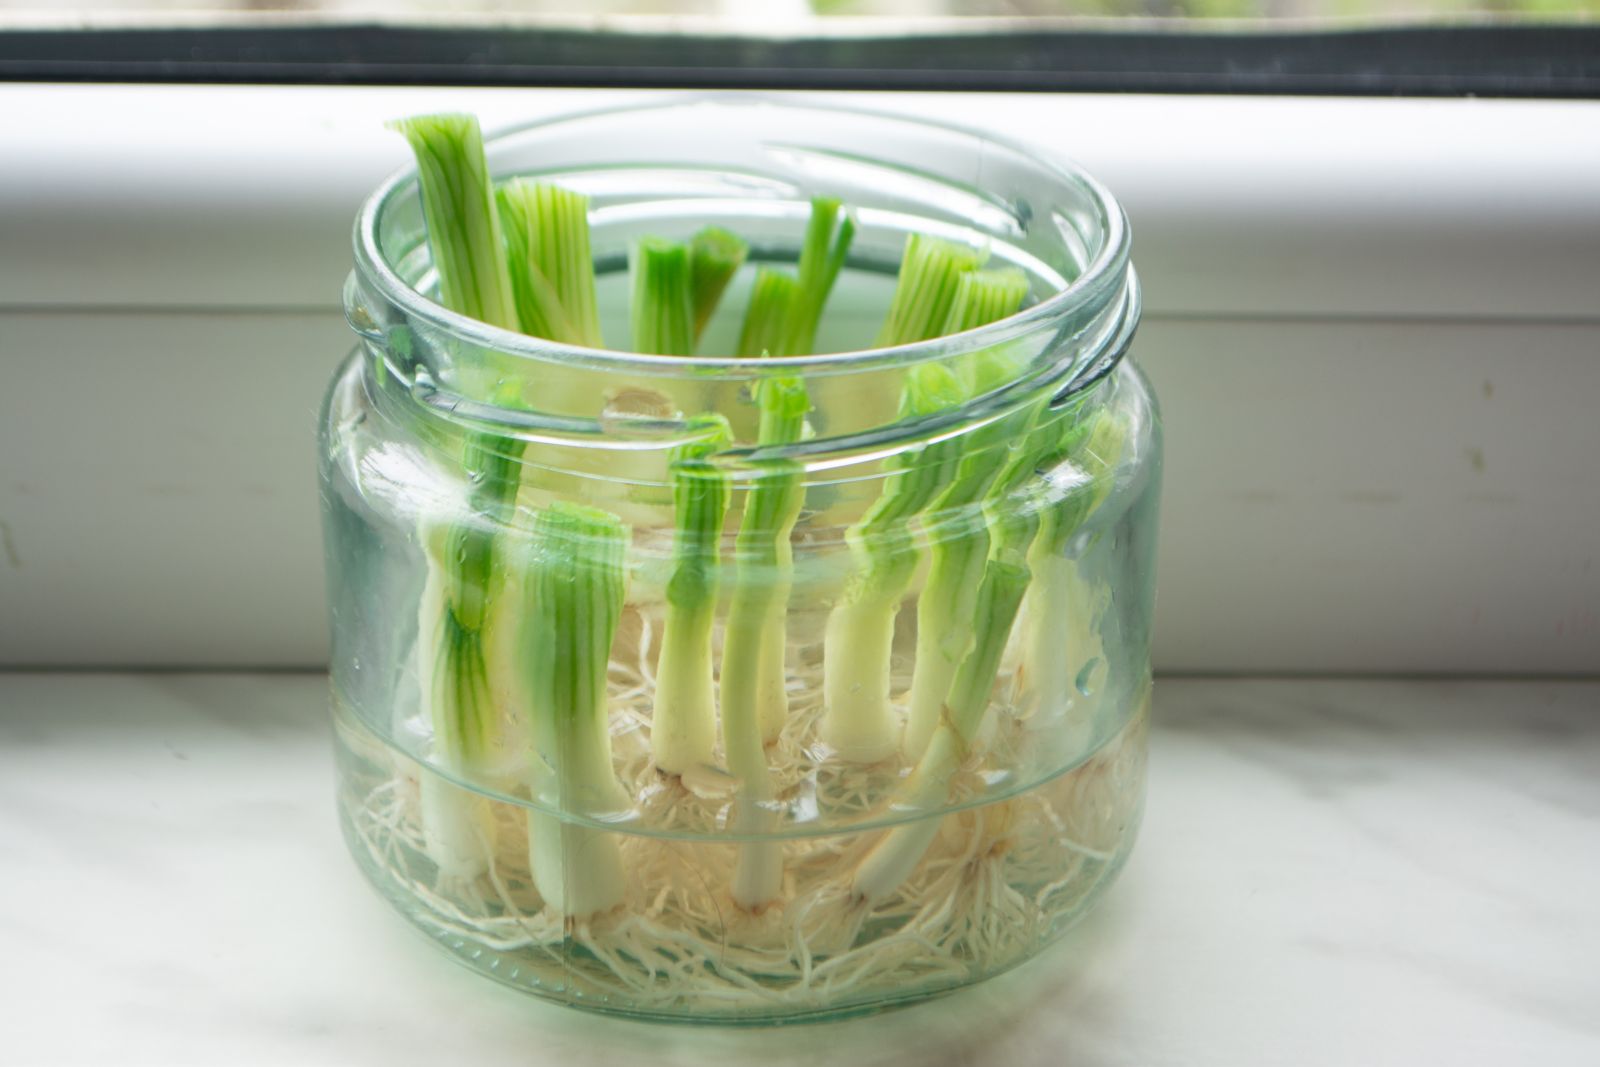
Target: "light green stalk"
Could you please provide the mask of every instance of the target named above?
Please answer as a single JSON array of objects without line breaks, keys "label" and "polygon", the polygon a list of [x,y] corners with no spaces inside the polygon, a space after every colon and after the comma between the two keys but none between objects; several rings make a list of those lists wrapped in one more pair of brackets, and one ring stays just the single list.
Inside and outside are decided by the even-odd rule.
[{"label": "light green stalk", "polygon": [[731,435],[727,420],[719,415],[703,415],[690,422],[700,436],[675,450],[671,460],[675,517],[674,565],[667,587],[667,605],[657,672],[651,735],[652,754],[657,767],[666,772],[680,775],[695,767],[712,763],[715,732],[712,632],[717,603],[720,544],[730,496],[727,475],[706,458],[728,446]]},{"label": "light green stalk", "polygon": [[[898,730],[890,704],[891,658],[896,615],[916,570],[918,554],[910,529],[911,519],[934,500],[956,473],[964,442],[946,441],[899,457],[878,501],[846,534],[857,573],[830,617],[825,637],[823,738],[842,760],[866,763],[886,759],[898,746]],[[976,272],[977,256],[960,246],[913,236],[909,243],[880,344],[897,345],[978,326],[1015,313],[1026,293],[1026,281],[1018,271]],[[900,418],[923,416],[961,402],[964,390],[951,372],[940,364],[923,364],[909,375]]]},{"label": "light green stalk", "polygon": [[436,114],[395,121],[388,125],[406,137],[415,155],[430,250],[438,274],[439,300],[444,306],[473,319],[514,330],[519,326],[502,249],[503,239],[477,118],[466,114]]},{"label": "light green stalk", "polygon": [[[721,687],[721,718],[724,753],[729,772],[741,783],[735,822],[743,832],[760,833],[771,823],[769,806],[775,795],[764,747],[776,734],[767,718],[776,710],[786,716],[784,617],[792,568],[791,534],[804,498],[803,470],[793,459],[770,459],[745,497],[744,514],[735,543],[736,581],[728,612],[723,648]],[[810,403],[803,382],[791,377],[764,378],[756,390],[761,413],[759,442],[778,446],[799,440]],[[742,846],[732,896],[744,908],[757,912],[778,896],[782,878],[781,847],[777,842],[757,842]]]},{"label": "light green stalk", "polygon": [[940,336],[945,333],[963,276],[978,269],[983,259],[979,254],[963,246],[913,233],[907,240],[889,312],[877,338],[877,345],[883,347],[907,344]]},{"label": "light green stalk", "polygon": [[[947,710],[912,772],[901,787],[893,804],[898,809],[933,809],[948,800],[951,778],[964,760],[988,705],[993,681],[1029,577],[1025,567],[993,563],[980,587],[975,607],[981,621],[980,636],[955,677]],[[940,818],[928,817],[900,825],[887,832],[857,868],[852,882],[854,894],[872,904],[893,892],[915,868],[940,828]]]},{"label": "light green stalk", "polygon": [[[764,747],[777,740],[788,717],[786,678],[787,635],[785,617],[793,572],[791,534],[804,500],[803,468],[791,459],[771,460],[745,495],[744,513],[736,540],[736,580],[725,629],[721,686],[721,718],[724,753],[730,773],[741,782],[734,823],[744,832],[763,833],[771,826],[774,789]],[[768,269],[758,271],[737,347],[741,355],[774,357],[809,353],[822,310],[853,238],[853,221],[841,215],[838,201],[815,200],[800,258],[797,279]],[[758,444],[780,446],[800,441],[811,402],[801,378],[773,376],[758,383],[756,397],[760,412]],[[776,841],[756,841],[741,847],[732,890],[735,901],[746,910],[760,911],[779,895],[783,876],[781,847]]]},{"label": "light green stalk", "polygon": [[[897,792],[892,806],[900,810],[931,810],[948,801],[952,776],[965,760],[983,722],[1010,634],[1031,576],[1025,556],[1040,526],[1038,506],[1017,490],[1033,482],[1039,448],[1031,446],[1013,453],[996,479],[995,493],[986,509],[990,524],[989,551],[974,598],[975,638],[957,670],[939,718],[910,775]],[[902,824],[886,833],[860,863],[852,880],[854,895],[873,904],[892,893],[914,869],[938,831],[942,819],[930,817]]]},{"label": "light green stalk", "polygon": [[[977,599],[990,547],[989,524],[979,506],[1010,457],[1008,446],[1023,442],[1036,412],[1029,410],[1007,415],[969,433],[962,442],[963,457],[955,475],[929,507],[936,520],[931,526],[930,568],[918,602],[917,643],[903,750],[907,759],[918,759],[942,716],[958,668],[977,639]],[[1026,281],[1017,271],[972,271],[960,277],[944,325],[949,332],[973,328],[1017,312],[1026,293]],[[968,397],[980,396],[1011,381],[1021,369],[1015,356],[1002,350],[986,349],[967,357],[963,368]]]},{"label": "light green stalk", "polygon": [[[928,505],[955,473],[960,457],[960,441],[947,439],[895,457],[881,496],[846,533],[855,572],[830,616],[825,634],[823,739],[842,760],[865,763],[886,759],[898,749],[899,731],[890,706],[891,660],[896,615],[917,569],[918,555],[910,524],[915,515]],[[929,363],[908,371],[900,418],[920,418],[957,405],[964,395],[958,380],[945,366]]]},{"label": "light green stalk", "polygon": [[[854,232],[854,222],[842,212],[838,200],[814,199],[795,278],[767,269],[758,271],[739,341],[739,354],[752,356],[786,356],[810,353],[824,306],[846,258]],[[792,557],[787,528],[774,556],[776,564],[765,580],[769,588],[762,593],[770,605],[762,631],[757,699],[763,742],[776,742],[788,717],[785,663],[787,645],[786,608],[792,581]],[[760,389],[761,422],[757,438],[761,444],[789,444],[800,440],[805,428],[804,416],[810,405],[802,382],[796,378],[762,382]],[[804,499],[798,480],[791,490],[781,479],[770,484],[765,479],[747,494],[751,501],[765,492],[795,494],[791,503],[797,512]],[[747,522],[752,505],[746,504]]]},{"label": "light green stalk", "polygon": [[1104,409],[1082,420],[1074,419],[1063,440],[1062,455],[1050,478],[1063,497],[1046,510],[1028,559],[1034,575],[1026,601],[1026,626],[1023,645],[1023,676],[1036,703],[1034,717],[1040,728],[1062,737],[1068,752],[1089,744],[1094,723],[1082,707],[1091,697],[1077,690],[1077,676],[1081,666],[1100,655],[1094,617],[1102,609],[1101,596],[1080,577],[1072,543],[1087,520],[1108,498],[1127,434],[1123,420]]},{"label": "light green stalk", "polygon": [[799,290],[789,323],[782,355],[812,354],[824,307],[848,255],[855,231],[854,219],[843,211],[840,200],[829,198],[814,198],[797,268]]},{"label": "light green stalk", "polygon": [[786,351],[788,325],[798,301],[799,283],[794,277],[769,268],[758,268],[736,347],[737,354],[748,356],[782,356],[792,354]]},{"label": "light green stalk", "polygon": [[[442,528],[425,524],[419,533],[430,566],[419,614],[418,669],[422,698],[433,729],[436,760],[445,771],[471,776],[494,773],[504,760],[499,726],[517,710],[496,698],[514,690],[515,666],[494,653],[505,646],[489,632],[505,593],[506,570],[497,558],[496,537],[514,509],[521,441],[480,432],[466,437],[460,464],[473,487],[468,503],[470,517]],[[456,312],[511,330],[520,327],[478,123],[469,115],[432,115],[392,123],[408,140],[416,157],[428,242],[438,275],[439,301]],[[427,773],[422,779],[422,821],[427,850],[445,878],[473,878],[488,868],[489,818],[480,798]]]},{"label": "light green stalk", "polygon": [[631,313],[634,351],[649,354],[683,356],[692,355],[695,341],[693,284],[690,245],[646,236],[632,249],[631,266],[633,283]]},{"label": "light green stalk", "polygon": [[717,227],[706,227],[696,233],[690,240],[694,322],[694,336],[697,342],[714,313],[729,283],[748,257],[748,244],[728,230]]},{"label": "light green stalk", "polygon": [[506,234],[507,251],[517,308],[524,332],[560,342],[599,348],[604,344],[599,325],[587,197],[560,186],[517,178],[507,182],[497,190],[497,201]]},{"label": "light green stalk", "polygon": [[1011,268],[965,272],[960,276],[955,297],[948,312],[940,336],[947,336],[983,326],[1015,314],[1020,308],[1028,292],[1028,283],[1025,275],[1019,270]]},{"label": "light green stalk", "polygon": [[[613,768],[605,681],[609,656],[624,601],[627,529],[613,514],[563,501],[546,509],[535,518],[528,607],[527,652],[535,758],[530,786],[534,800],[570,815],[593,816],[623,811],[630,801]],[[564,917],[580,919],[613,908],[623,900],[626,883],[616,835],[540,813],[530,818],[530,858],[534,883],[547,905]]]}]

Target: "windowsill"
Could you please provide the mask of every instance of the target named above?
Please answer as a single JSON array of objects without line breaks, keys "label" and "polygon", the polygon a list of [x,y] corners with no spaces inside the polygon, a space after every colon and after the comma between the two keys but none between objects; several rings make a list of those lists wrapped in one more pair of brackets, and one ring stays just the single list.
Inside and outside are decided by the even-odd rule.
[{"label": "windowsill", "polygon": [[0,834],[13,869],[0,890],[0,912],[26,923],[6,937],[7,1057],[28,1064],[458,1062],[480,1064],[748,1063],[1001,1064],[1316,1064],[1522,1061],[1546,1065],[1592,1063],[1600,860],[1592,846],[1600,804],[1600,683],[1165,679],[1157,684],[1149,801],[1140,843],[1101,907],[1037,962],[958,995],[872,1020],[771,1032],[699,1032],[606,1021],[532,1001],[460,969],[413,932],[361,880],[336,831],[322,675],[0,675]]},{"label": "windowsill", "polygon": [[[1600,505],[1592,457],[1600,453],[1600,310],[1600,102],[856,93],[830,99],[982,126],[1076,157],[1127,206],[1147,312],[1133,351],[1161,396],[1168,438],[1155,651],[1157,669],[1192,671],[1578,673],[1600,665]],[[337,307],[357,205],[407,154],[384,120],[424,110],[473,109],[491,126],[640,99],[643,94],[577,90],[0,84],[8,137],[0,179],[0,528],[0,665],[316,666],[327,655],[312,441],[318,398],[334,364],[354,343]]]},{"label": "windowsill", "polygon": [[[805,94],[849,106],[910,112],[1019,139],[1074,158],[1115,192],[1133,219],[1136,255],[1152,315],[1441,318],[1597,321],[1593,289],[1600,242],[1600,106],[1587,101],[1253,98],[1032,94],[857,93]],[[651,99],[650,94],[607,90],[0,84],[0,110],[9,116],[7,166],[0,169],[0,247],[29,252],[0,258],[0,307],[333,309],[349,259],[350,222],[363,198],[407,157],[384,121],[419,111],[461,109],[479,113],[487,130],[556,114]]]}]

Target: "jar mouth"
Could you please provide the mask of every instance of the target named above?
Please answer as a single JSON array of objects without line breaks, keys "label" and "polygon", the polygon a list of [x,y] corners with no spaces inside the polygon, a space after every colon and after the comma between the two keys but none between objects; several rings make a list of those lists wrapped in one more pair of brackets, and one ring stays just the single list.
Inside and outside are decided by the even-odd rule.
[{"label": "jar mouth", "polygon": [[[963,332],[908,344],[779,357],[699,355],[671,356],[581,346],[552,341],[480,322],[437,303],[403,278],[383,248],[383,222],[399,201],[413,195],[418,172],[414,164],[399,169],[366,200],[358,215],[353,240],[358,275],[372,293],[410,321],[470,345],[513,357],[635,376],[668,377],[688,375],[748,381],[777,374],[829,375],[910,365],[1002,345],[1091,316],[1100,328],[1083,347],[1078,360],[1055,380],[1063,396],[1104,376],[1120,357],[1138,314],[1138,300],[1129,262],[1131,235],[1124,212],[1108,190],[1083,170],[1025,145],[964,126],[867,109],[815,103],[795,103],[753,92],[681,95],[658,103],[623,105],[560,115],[498,130],[484,138],[493,171],[494,150],[505,143],[618,117],[695,108],[774,108],[781,128],[782,116],[827,115],[970,139],[980,157],[989,147],[1027,160],[1090,207],[1088,220],[1096,229],[1096,248],[1067,284],[1006,319]],[[373,336],[352,318],[356,332]]]}]

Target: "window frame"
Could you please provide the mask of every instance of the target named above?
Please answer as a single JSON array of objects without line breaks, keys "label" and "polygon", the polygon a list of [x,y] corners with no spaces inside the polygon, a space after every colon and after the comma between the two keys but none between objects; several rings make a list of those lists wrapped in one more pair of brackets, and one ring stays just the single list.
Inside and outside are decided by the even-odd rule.
[{"label": "window frame", "polygon": [[591,30],[566,25],[497,27],[313,22],[161,28],[96,27],[0,30],[0,81],[149,83],[423,85],[618,88],[1170,93],[1591,99],[1600,97],[1600,26],[1584,24],[1405,26],[1276,30],[1187,25],[1182,29],[1121,28],[1104,20],[1088,25],[997,23],[975,19],[971,27],[916,28],[905,36],[858,30],[842,19],[835,30],[813,30],[794,37],[665,31],[657,28]]}]

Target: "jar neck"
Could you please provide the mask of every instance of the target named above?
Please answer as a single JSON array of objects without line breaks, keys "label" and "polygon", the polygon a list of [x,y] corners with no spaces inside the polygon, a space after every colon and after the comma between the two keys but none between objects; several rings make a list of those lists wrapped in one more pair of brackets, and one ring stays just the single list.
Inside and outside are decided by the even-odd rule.
[{"label": "jar neck", "polygon": [[[377,307],[358,273],[346,285],[346,313],[364,351],[369,393],[389,418],[425,439],[447,442],[475,433],[496,434],[555,455],[575,450],[639,454],[664,453],[704,433],[695,417],[714,411],[728,418],[734,437],[721,456],[730,466],[781,458],[797,461],[813,473],[854,467],[880,454],[971,432],[1026,407],[1082,403],[1125,356],[1139,321],[1138,281],[1130,267],[1097,304],[1024,329],[985,329],[933,344],[855,353],[835,360],[712,360],[702,367],[692,361],[622,357],[610,352],[592,360],[555,350],[543,358],[487,345],[469,332],[446,331],[408,317],[397,307]],[[940,411],[908,418],[902,404],[909,377],[918,368],[937,364],[959,380],[970,380],[979,361],[1007,363],[1015,372],[990,388]],[[803,440],[787,445],[760,444],[758,397],[764,383],[782,377],[803,387],[809,406]]]},{"label": "jar neck", "polygon": [[[557,344],[472,321],[429,299],[434,282],[414,169],[400,171],[364,205],[355,232],[356,268],[345,288],[345,311],[366,352],[372,387],[395,417],[447,441],[471,433],[498,434],[549,460],[574,453],[664,455],[694,432],[695,418],[711,412],[727,418],[734,438],[722,459],[732,467],[779,458],[802,463],[811,478],[839,477],[920,442],[968,434],[1029,405],[1061,407],[1115,367],[1139,318],[1126,221],[1110,194],[1080,172],[988,135],[893,116],[744,97],[709,97],[582,115],[516,129],[485,141],[494,177],[532,175],[586,195],[604,332],[613,345],[626,335],[627,251],[646,234],[681,240],[705,224],[721,225],[750,241],[745,285],[759,262],[792,262],[801,247],[812,196],[832,196],[849,205],[856,224],[849,260],[832,293],[818,346],[835,354],[755,359],[717,355],[732,346],[703,345],[710,354],[683,359]],[[886,309],[909,234],[952,240],[1027,278],[1029,295],[1021,312],[974,330],[898,347],[869,348]],[[807,400],[806,434],[792,445],[761,444],[757,398],[779,377],[797,382]],[[938,366],[958,380],[984,380],[947,408],[909,418],[902,402],[911,377]],[[1003,376],[972,374],[979,362],[1006,364]],[[739,307],[738,275],[722,302]]]}]

